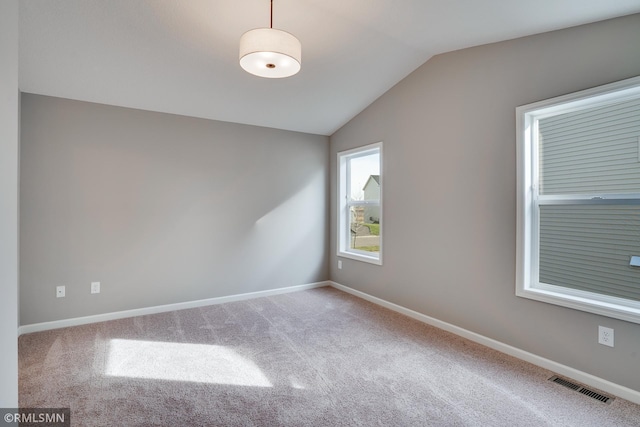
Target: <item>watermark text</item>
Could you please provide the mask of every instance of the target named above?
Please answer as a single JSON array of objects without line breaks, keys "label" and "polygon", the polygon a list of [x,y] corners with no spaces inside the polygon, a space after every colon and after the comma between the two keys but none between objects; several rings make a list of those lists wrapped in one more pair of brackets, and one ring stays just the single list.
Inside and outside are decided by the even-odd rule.
[{"label": "watermark text", "polygon": [[0,408],[0,427],[9,426],[34,427],[70,427],[70,408]]}]

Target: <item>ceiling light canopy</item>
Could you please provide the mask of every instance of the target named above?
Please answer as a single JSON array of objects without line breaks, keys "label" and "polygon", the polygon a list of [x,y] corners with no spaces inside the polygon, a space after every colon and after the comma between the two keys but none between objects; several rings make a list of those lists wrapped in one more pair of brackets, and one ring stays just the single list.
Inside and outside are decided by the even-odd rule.
[{"label": "ceiling light canopy", "polygon": [[260,28],[251,30],[243,34],[240,40],[239,58],[241,67],[246,71],[257,76],[269,78],[282,78],[294,75],[301,69],[301,43],[296,37],[289,33],[281,30],[273,29],[273,0],[271,0],[271,19],[269,28]]}]

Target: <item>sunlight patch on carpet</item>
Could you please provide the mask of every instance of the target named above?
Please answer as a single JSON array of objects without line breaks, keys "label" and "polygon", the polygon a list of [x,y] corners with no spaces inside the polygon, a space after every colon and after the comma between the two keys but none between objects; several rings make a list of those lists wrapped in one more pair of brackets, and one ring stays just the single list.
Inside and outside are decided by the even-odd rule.
[{"label": "sunlight patch on carpet", "polygon": [[105,374],[109,376],[176,381],[259,387],[272,387],[271,383],[256,364],[252,361],[242,356],[232,349],[216,345],[113,339],[109,341],[109,347],[105,369]]},{"label": "sunlight patch on carpet", "polygon": [[304,390],[306,388],[301,381],[300,382],[297,378],[293,377],[290,376],[289,378],[291,387],[294,389]]}]

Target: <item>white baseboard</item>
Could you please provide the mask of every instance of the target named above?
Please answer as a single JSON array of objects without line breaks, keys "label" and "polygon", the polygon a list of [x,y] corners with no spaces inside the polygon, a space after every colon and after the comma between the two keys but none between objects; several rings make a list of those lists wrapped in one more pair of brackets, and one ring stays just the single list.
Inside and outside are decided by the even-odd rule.
[{"label": "white baseboard", "polygon": [[329,285],[335,288],[412,318],[435,327],[439,328],[501,352],[512,356],[590,386],[640,405],[640,392],[617,384],[528,352],[462,328],[406,308],[329,280]]},{"label": "white baseboard", "polygon": [[164,305],[122,311],[54,321],[25,325],[18,327],[18,335],[29,333],[74,326],[132,317],[206,306],[269,296],[311,289],[320,287],[329,286],[329,282],[325,281],[276,289],[240,294]]}]

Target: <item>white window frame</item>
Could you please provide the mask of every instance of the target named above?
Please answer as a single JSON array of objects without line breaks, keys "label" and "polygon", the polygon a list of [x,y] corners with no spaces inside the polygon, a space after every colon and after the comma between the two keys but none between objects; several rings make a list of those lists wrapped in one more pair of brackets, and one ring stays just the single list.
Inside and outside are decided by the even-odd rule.
[{"label": "white window frame", "polygon": [[[377,143],[371,144],[337,153],[337,182],[338,186],[337,239],[337,256],[365,262],[382,266],[383,240],[384,227],[383,218],[383,157],[382,142]],[[378,201],[353,201],[349,199],[350,190],[349,185],[350,181],[349,160],[371,154],[375,152],[379,153],[380,159],[380,196]],[[370,206],[379,206],[380,216],[380,250],[375,256],[370,252],[358,250],[350,247],[350,207],[355,205]]]},{"label": "white window frame", "polygon": [[538,120],[547,117],[610,102],[618,102],[625,99],[637,97],[640,93],[640,76],[618,82],[567,95],[522,106],[516,108],[517,146],[517,202],[516,295],[522,297],[624,320],[640,324],[640,302],[632,300],[609,296],[539,282],[539,206],[564,203],[581,204],[597,204],[608,203],[621,204],[640,204],[640,193],[627,194],[548,195],[544,196],[538,195]]}]

